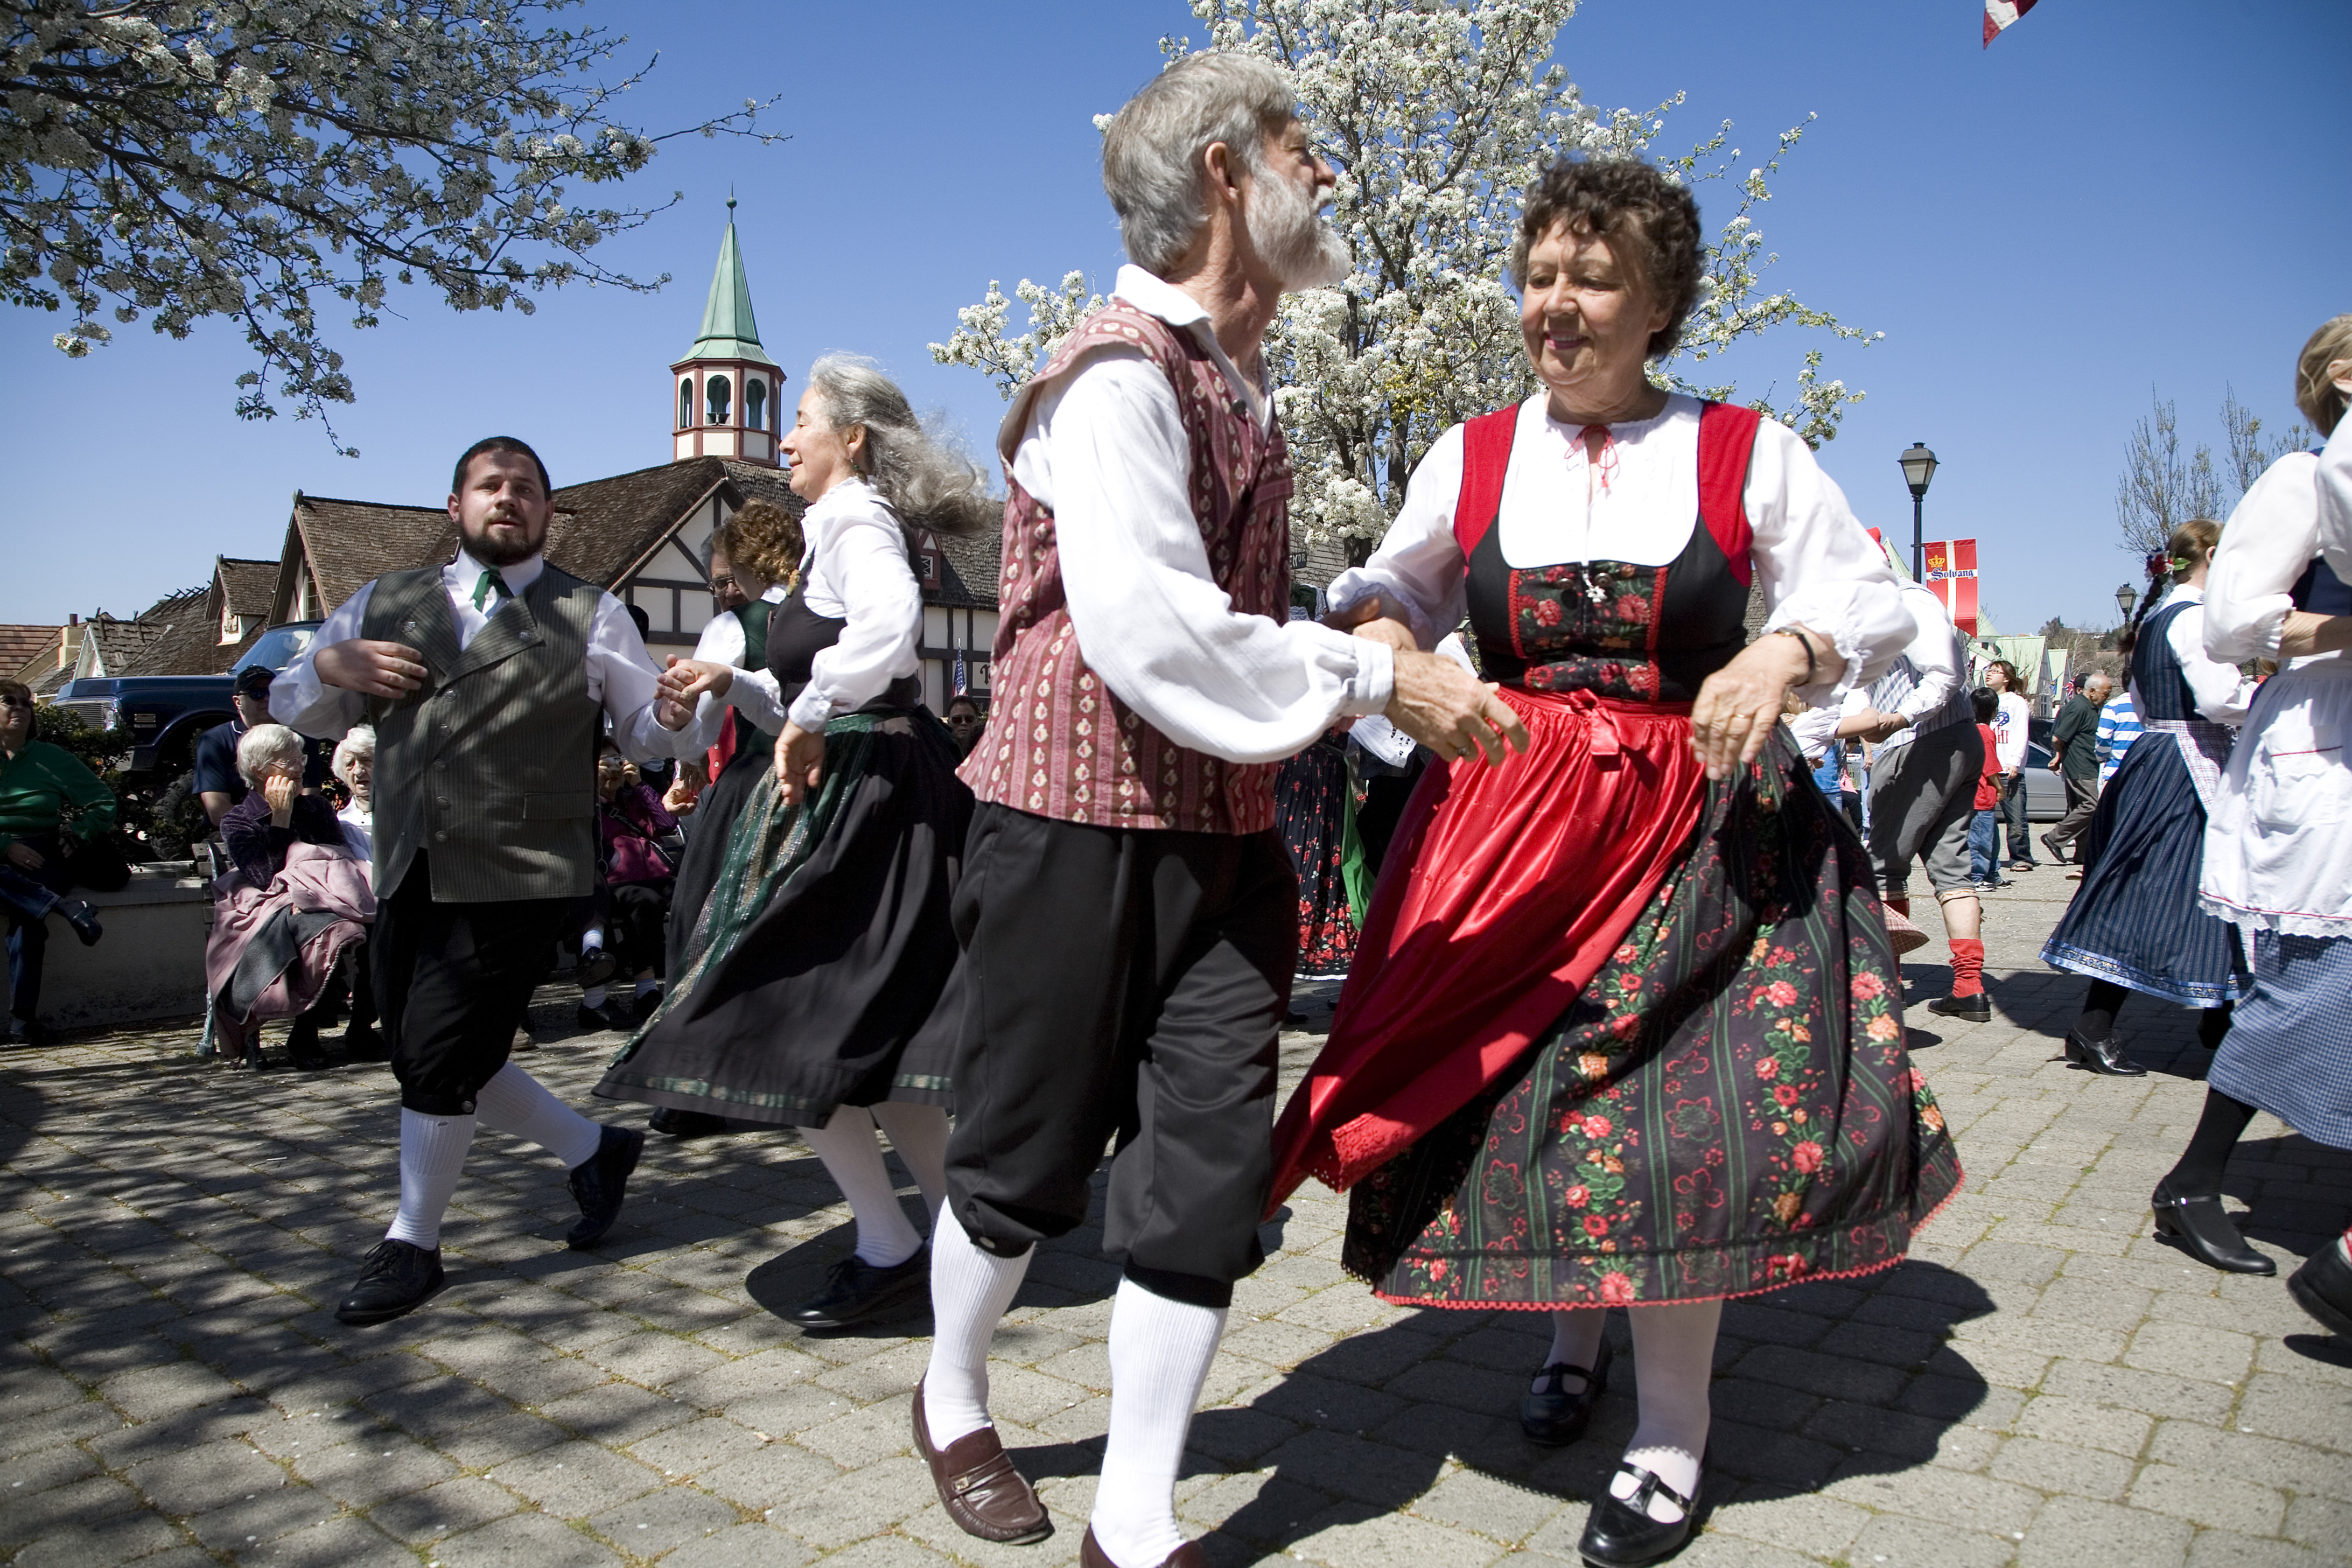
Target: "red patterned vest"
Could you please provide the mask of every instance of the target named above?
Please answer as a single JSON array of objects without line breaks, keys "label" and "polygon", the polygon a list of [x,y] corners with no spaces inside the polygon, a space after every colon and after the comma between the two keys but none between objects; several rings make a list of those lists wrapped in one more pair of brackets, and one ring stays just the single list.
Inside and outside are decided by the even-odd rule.
[{"label": "red patterned vest", "polygon": [[1293,489],[1292,471],[1278,421],[1263,432],[1194,335],[1116,299],[1074,331],[1017,401],[1003,437],[1009,488],[1003,528],[1000,620],[992,654],[993,700],[986,732],[960,771],[979,799],[1050,818],[1114,827],[1246,834],[1274,826],[1274,782],[1280,763],[1234,763],[1176,744],[1118,700],[1087,665],[1066,605],[1053,514],[1009,475],[1029,399],[1066,374],[1083,353],[1108,344],[1140,350],[1167,374],[1176,392],[1192,459],[1188,489],[1214,579],[1237,613],[1286,617],[1289,593],[1287,502]]}]

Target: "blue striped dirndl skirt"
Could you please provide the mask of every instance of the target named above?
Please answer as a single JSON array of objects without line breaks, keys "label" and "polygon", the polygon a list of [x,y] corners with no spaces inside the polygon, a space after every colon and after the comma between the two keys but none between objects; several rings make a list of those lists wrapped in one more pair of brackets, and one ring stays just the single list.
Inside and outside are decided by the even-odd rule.
[{"label": "blue striped dirndl skirt", "polygon": [[2336,1148],[2352,1150],[2352,939],[2284,934],[2265,929],[2254,933],[2253,979],[2248,996],[2238,1006],[2208,1075],[2210,1086],[2271,1113],[2310,1140]]},{"label": "blue striped dirndl skirt", "polygon": [[2236,1000],[2243,987],[2244,971],[2235,928],[2204,911],[2198,900],[2207,816],[2181,749],[2185,737],[2151,726],[2132,746],[2103,793],[2088,836],[2084,881],[2040,954],[2047,964],[2191,1007],[2212,1007]]}]

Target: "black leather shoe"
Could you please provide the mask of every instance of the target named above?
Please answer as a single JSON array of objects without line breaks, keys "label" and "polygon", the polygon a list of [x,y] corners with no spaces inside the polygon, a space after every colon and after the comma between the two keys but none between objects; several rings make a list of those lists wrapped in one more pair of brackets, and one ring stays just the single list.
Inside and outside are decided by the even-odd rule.
[{"label": "black leather shoe", "polygon": [[2213,1268],[2229,1272],[2269,1276],[2277,1272],[2274,1260],[2249,1247],[2221,1205],[2219,1194],[2178,1197],[2161,1182],[2151,1197],[2157,1232],[2172,1238],[2180,1248]]},{"label": "black leather shoe", "polygon": [[2347,1257],[2347,1241],[2338,1237],[2310,1256],[2287,1281],[2287,1289],[2299,1305],[2337,1337],[2352,1344],[2352,1257]]},{"label": "black leather shoe", "polygon": [[[1621,1500],[1605,1492],[1593,1505],[1578,1548],[1586,1563],[1599,1568],[1643,1568],[1675,1552],[1688,1541],[1693,1530],[1696,1499],[1681,1496],[1646,1468],[1621,1463],[1620,1470],[1635,1478],[1638,1484],[1631,1499]],[[1646,1507],[1654,1495],[1682,1509],[1682,1517],[1670,1523],[1651,1518]]]},{"label": "black leather shoe", "polygon": [[643,1132],[604,1124],[601,1130],[598,1152],[571,1171],[567,1183],[583,1215],[567,1235],[567,1244],[573,1249],[590,1249],[612,1229],[623,1205],[627,1178],[636,1165],[646,1142]]},{"label": "black leather shoe", "polygon": [[834,1267],[822,1291],[815,1297],[784,1312],[785,1321],[803,1328],[835,1329],[872,1319],[926,1293],[928,1286],[931,1257],[927,1244],[910,1258],[888,1268],[871,1266],[853,1255]]},{"label": "black leather shoe", "polygon": [[[1531,1390],[1521,1396],[1520,1419],[1523,1432],[1531,1441],[1547,1446],[1566,1446],[1580,1440],[1589,1426],[1598,1396],[1605,1391],[1613,1348],[1604,1337],[1591,1370],[1562,1363],[1548,1363],[1538,1375],[1545,1386],[1541,1391]],[[1584,1387],[1572,1393],[1565,1389],[1566,1381],[1572,1377],[1582,1379]]]},{"label": "black leather shoe", "polygon": [[728,1121],[720,1116],[670,1108],[656,1110],[647,1121],[649,1131],[677,1139],[690,1139],[723,1133],[729,1130]]},{"label": "black leather shoe", "polygon": [[574,970],[574,980],[583,991],[607,984],[618,968],[617,956],[602,948],[584,950]]},{"label": "black leather shoe", "polygon": [[591,1032],[616,1032],[626,1034],[633,1032],[634,1026],[621,1016],[617,1005],[609,1000],[601,1006],[593,1008],[584,1005],[578,1005],[575,1010],[575,1024],[579,1028]]},{"label": "black leather shoe", "polygon": [[1981,991],[1968,996],[1952,995],[1932,998],[1927,1004],[1928,1010],[1934,1013],[1971,1022],[1988,1022],[1992,1015],[1989,994]]},{"label": "black leather shoe", "polygon": [[66,920],[84,946],[94,946],[103,935],[103,929],[91,907],[82,900],[72,899],[60,899],[55,907],[55,911]]},{"label": "black leather shoe", "polygon": [[414,1310],[441,1289],[446,1280],[438,1247],[427,1249],[400,1239],[385,1238],[366,1256],[359,1278],[335,1310],[338,1321],[351,1326],[366,1326],[391,1321]]},{"label": "black leather shoe", "polygon": [[288,1042],[289,1057],[297,1070],[312,1071],[326,1069],[331,1064],[329,1058],[320,1046],[318,1024],[306,1018],[298,1018],[290,1028]]},{"label": "black leather shoe", "polygon": [[2053,863],[2063,865],[2070,863],[2064,847],[2055,842],[2053,834],[2045,833],[2041,836],[2041,842],[2052,857]]},{"label": "black leather shoe", "polygon": [[347,1027],[341,1037],[341,1047],[347,1059],[355,1062],[379,1063],[388,1061],[390,1055],[388,1047],[382,1037],[373,1026],[354,1024]]},{"label": "black leather shoe", "polygon": [[2064,1041],[2064,1056],[2069,1062],[2097,1074],[2131,1077],[2146,1076],[2146,1069],[2130,1061],[2123,1053],[2121,1043],[2113,1035],[2098,1039],[2091,1039],[2078,1028],[2070,1031]]}]

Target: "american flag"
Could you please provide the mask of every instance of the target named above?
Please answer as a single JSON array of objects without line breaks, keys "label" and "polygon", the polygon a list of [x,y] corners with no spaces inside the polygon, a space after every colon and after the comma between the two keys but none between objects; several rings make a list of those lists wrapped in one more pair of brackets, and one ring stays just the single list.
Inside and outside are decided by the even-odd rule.
[{"label": "american flag", "polygon": [[1987,47],[1996,36],[2016,22],[2036,4],[2038,0],[1986,0],[1983,27],[1983,46]]},{"label": "american flag", "polygon": [[957,648],[953,662],[951,697],[968,694],[968,677],[964,649]]}]

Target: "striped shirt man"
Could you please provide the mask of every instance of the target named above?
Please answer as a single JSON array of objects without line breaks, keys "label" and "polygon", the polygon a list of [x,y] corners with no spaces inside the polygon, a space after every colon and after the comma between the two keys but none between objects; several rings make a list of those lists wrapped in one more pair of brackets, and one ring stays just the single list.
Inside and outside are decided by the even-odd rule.
[{"label": "striped shirt man", "polygon": [[2120,765],[2126,751],[2144,730],[2127,689],[2117,693],[2103,707],[2095,731],[2095,745],[2100,766],[2099,780],[2103,789]]}]

